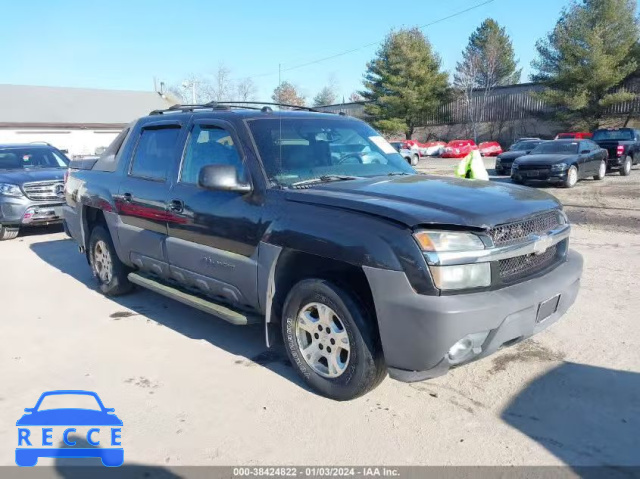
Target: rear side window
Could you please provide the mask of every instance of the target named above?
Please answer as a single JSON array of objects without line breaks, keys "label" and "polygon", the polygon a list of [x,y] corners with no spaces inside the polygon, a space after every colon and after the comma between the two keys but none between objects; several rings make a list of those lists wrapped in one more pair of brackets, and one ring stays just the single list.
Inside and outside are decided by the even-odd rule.
[{"label": "rear side window", "polygon": [[111,172],[115,171],[117,162],[116,159],[129,132],[131,128],[127,127],[121,131],[100,156],[93,167],[94,170]]},{"label": "rear side window", "polygon": [[169,127],[143,129],[140,136],[135,152],[129,175],[154,180],[166,180],[168,172],[175,158],[176,146],[181,128],[175,126]]}]

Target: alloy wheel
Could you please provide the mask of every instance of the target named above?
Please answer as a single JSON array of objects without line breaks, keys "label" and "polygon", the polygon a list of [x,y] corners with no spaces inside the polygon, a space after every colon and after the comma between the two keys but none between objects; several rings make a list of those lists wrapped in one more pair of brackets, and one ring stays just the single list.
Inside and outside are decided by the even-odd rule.
[{"label": "alloy wheel", "polygon": [[93,257],[94,261],[94,268],[97,275],[101,282],[106,284],[110,282],[113,275],[113,268],[111,255],[105,242],[99,239],[94,246],[94,253]]},{"label": "alloy wheel", "polygon": [[323,303],[309,303],[301,309],[296,319],[295,330],[298,347],[304,360],[315,373],[327,378],[336,378],[343,374],[349,364],[350,354],[350,338],[342,320],[338,316],[333,309]]}]

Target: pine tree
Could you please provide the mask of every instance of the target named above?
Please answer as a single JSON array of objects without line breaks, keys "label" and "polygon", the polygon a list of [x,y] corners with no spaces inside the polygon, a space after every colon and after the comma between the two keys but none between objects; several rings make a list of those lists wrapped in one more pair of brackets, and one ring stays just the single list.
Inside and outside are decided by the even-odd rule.
[{"label": "pine tree", "polygon": [[557,110],[556,119],[575,128],[594,129],[599,127],[606,109],[613,105],[634,99],[635,95],[626,91],[613,91],[638,70],[638,46],[639,34],[635,0],[584,0],[580,3],[573,3],[563,11],[553,31],[536,43],[538,58],[531,63],[537,72],[531,76],[532,81],[542,82],[548,88],[539,95]]},{"label": "pine tree", "polygon": [[367,64],[367,70],[364,76],[364,89],[361,93],[365,100],[372,101],[365,108],[366,113],[372,117],[371,123],[380,130],[386,133],[394,133],[403,132],[407,139],[411,138],[415,128],[419,125],[425,116],[434,113],[449,97],[448,74],[442,71],[440,58],[432,49],[431,45],[418,28],[390,32],[381,46],[374,59]]},{"label": "pine tree", "polygon": [[336,95],[334,89],[330,86],[324,86],[320,91],[313,99],[313,106],[320,106],[331,105],[336,102]]}]

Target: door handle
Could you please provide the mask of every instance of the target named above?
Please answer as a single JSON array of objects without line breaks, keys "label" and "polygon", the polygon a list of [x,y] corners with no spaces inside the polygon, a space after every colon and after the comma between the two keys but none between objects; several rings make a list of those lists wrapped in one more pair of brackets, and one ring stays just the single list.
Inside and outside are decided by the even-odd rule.
[{"label": "door handle", "polygon": [[174,199],[175,200],[171,200],[168,204],[168,209],[171,211],[179,213],[183,212],[184,208],[184,203],[182,200]]},{"label": "door handle", "polygon": [[131,202],[133,198],[131,193],[124,193],[123,196],[123,201],[127,202]]}]

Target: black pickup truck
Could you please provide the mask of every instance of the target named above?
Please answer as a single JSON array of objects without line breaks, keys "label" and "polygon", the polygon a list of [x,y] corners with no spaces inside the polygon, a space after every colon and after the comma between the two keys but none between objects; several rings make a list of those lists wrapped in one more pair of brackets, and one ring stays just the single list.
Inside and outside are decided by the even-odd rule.
[{"label": "black pickup truck", "polygon": [[73,164],[65,185],[65,217],[71,234],[85,254],[101,290],[108,295],[124,294],[137,284],[239,325],[263,323],[268,347],[282,340],[294,368],[317,392],[337,400],[353,399],[374,388],[387,374],[401,381],[418,381],[445,374],[449,369],[486,356],[540,332],[561,317],[577,297],[582,269],[582,257],[568,248],[570,226],[559,202],[549,194],[522,186],[417,174],[385,139],[363,121],[335,114],[211,103],[198,106],[177,106],[150,114],[127,127],[97,161]]},{"label": "black pickup truck", "polygon": [[606,149],[608,153],[607,166],[609,170],[618,170],[622,176],[628,176],[631,171],[632,165],[636,165],[640,160],[640,131],[629,128],[610,128],[594,130],[592,140],[598,144],[601,148]]}]

